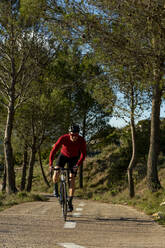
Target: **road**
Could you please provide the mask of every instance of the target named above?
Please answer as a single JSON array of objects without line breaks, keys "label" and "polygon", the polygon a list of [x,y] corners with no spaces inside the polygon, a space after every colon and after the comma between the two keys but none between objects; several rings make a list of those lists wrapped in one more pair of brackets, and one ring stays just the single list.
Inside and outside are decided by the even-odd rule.
[{"label": "road", "polygon": [[87,200],[74,199],[74,211],[70,213],[67,221],[65,223],[61,215],[61,209],[57,199],[50,196],[48,202],[35,202],[25,203],[11,207],[0,213],[0,248],[59,248],[63,247],[68,248],[121,248],[165,248],[165,228],[154,222],[151,218],[140,212],[128,206],[115,205]]}]

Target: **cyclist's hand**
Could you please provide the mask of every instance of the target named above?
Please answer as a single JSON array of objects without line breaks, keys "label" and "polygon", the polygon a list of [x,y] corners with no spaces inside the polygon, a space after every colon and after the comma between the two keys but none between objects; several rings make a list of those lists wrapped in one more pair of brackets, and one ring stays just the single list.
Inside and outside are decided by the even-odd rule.
[{"label": "cyclist's hand", "polygon": [[78,165],[74,165],[76,166],[73,166],[73,171],[76,172],[77,172],[78,168]]}]

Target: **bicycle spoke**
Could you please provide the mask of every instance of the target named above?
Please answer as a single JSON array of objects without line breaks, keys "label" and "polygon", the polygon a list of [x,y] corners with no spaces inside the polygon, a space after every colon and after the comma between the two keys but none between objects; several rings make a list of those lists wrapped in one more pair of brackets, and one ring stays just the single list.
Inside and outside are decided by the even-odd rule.
[{"label": "bicycle spoke", "polygon": [[67,215],[67,196],[66,187],[66,183],[64,182],[61,183],[60,192],[61,190],[60,196],[62,200],[62,213],[65,221],[66,221]]},{"label": "bicycle spoke", "polygon": [[56,170],[60,170],[61,172],[60,190],[60,199],[59,199],[62,209],[62,214],[65,222],[67,218],[68,199],[67,201],[67,189],[68,177],[68,173],[66,174],[64,171],[64,170],[68,172],[69,172],[69,170],[67,169],[54,169]]}]

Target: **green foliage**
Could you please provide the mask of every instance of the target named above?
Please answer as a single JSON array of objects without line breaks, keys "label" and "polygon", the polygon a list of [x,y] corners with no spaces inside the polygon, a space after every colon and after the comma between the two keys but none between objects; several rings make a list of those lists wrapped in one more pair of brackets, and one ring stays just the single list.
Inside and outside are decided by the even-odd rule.
[{"label": "green foliage", "polygon": [[24,18],[25,23],[29,25],[33,25],[40,21],[44,14],[46,6],[46,0],[20,0],[20,13],[23,20]]},{"label": "green foliage", "polygon": [[[131,157],[132,148],[130,131],[129,127],[118,129],[107,126],[92,137],[91,143],[89,146],[89,152],[90,158],[88,158],[87,165],[84,172],[86,184],[85,185],[87,191],[92,192],[92,198],[98,194],[109,192],[109,194],[113,195],[117,194],[127,188],[127,170]],[[133,176],[135,184],[139,183],[146,175],[146,166],[147,154],[149,145],[150,120],[144,120],[139,122],[136,126],[137,144],[137,164],[134,170]],[[163,168],[165,161],[162,154],[159,159],[159,168]],[[162,124],[162,134],[164,131],[162,122]],[[162,150],[164,146],[160,146],[160,150]]]},{"label": "green foliage", "polygon": [[141,120],[143,121],[139,121],[136,127],[136,135],[137,141],[136,146],[137,144],[137,150],[138,162],[145,161],[147,161],[148,152],[149,148],[150,140],[150,120]]},{"label": "green foliage", "polygon": [[129,161],[128,155],[127,157],[124,150],[121,153],[121,149],[113,144],[106,147],[102,148],[102,152],[92,158],[92,157],[87,159],[87,163],[85,167],[84,168],[84,174],[85,184],[84,186],[88,192],[92,192],[92,196],[94,194],[101,194],[107,192],[111,192],[112,195],[117,194],[120,190],[126,186],[126,173]]},{"label": "green foliage", "polygon": [[8,195],[6,194],[0,193],[0,211],[1,211],[14,205],[16,205],[20,203],[26,202],[39,201],[45,201],[47,200],[44,196],[30,193],[24,192],[19,192],[16,194],[12,194]]}]

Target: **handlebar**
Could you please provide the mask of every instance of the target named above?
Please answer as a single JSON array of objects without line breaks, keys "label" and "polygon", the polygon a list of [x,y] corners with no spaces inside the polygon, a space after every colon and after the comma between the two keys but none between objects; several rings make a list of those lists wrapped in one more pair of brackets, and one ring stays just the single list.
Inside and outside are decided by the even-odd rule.
[{"label": "handlebar", "polygon": [[70,171],[70,169],[66,168],[60,168],[62,167],[58,168],[52,167],[53,170],[57,170]]}]

